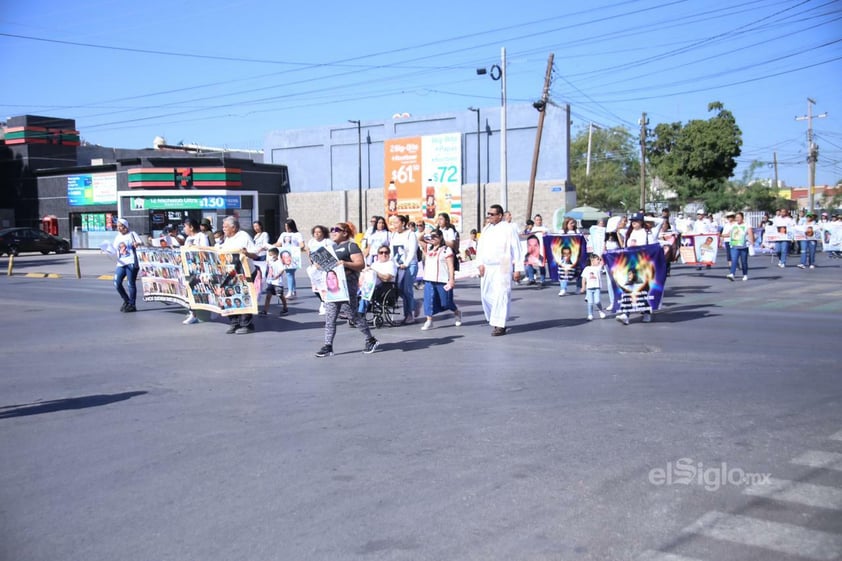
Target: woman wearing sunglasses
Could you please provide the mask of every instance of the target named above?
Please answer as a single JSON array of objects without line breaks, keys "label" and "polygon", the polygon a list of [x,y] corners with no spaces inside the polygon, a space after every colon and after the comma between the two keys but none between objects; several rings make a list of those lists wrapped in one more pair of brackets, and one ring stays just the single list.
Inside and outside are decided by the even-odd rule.
[{"label": "woman wearing sunglasses", "polygon": [[349,299],[347,302],[325,302],[325,319],[324,346],[316,353],[315,357],[327,357],[333,355],[333,342],[336,332],[336,324],[340,312],[345,313],[366,337],[363,351],[366,355],[372,353],[377,349],[378,341],[372,336],[366,321],[358,316],[358,290],[359,274],[365,266],[363,255],[359,247],[352,239],[352,229],[348,223],[339,223],[329,230],[331,238],[334,243],[333,251],[339,263],[336,267],[344,267]]},{"label": "woman wearing sunglasses", "polygon": [[453,290],[455,284],[454,251],[446,245],[442,230],[436,229],[429,234],[429,242],[424,263],[424,310],[426,317],[426,321],[421,329],[426,331],[433,328],[433,316],[440,312],[449,310],[454,312],[455,326],[461,326],[462,320],[461,312],[454,303]]}]

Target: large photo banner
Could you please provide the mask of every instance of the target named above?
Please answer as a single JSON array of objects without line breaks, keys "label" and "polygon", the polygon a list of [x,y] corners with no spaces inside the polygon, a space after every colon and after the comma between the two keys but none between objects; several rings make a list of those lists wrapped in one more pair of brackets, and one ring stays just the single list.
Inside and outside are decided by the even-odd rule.
[{"label": "large photo banner", "polygon": [[842,222],[836,222],[834,223],[826,223],[821,225],[821,245],[822,251],[829,252],[838,252],[842,251]]},{"label": "large photo banner", "polygon": [[225,316],[237,314],[257,314],[256,292],[247,260],[240,260],[239,254],[209,247],[188,246],[179,248],[157,247],[141,247],[137,249],[140,268],[139,274],[144,301],[158,301],[173,302],[192,309],[207,310]]},{"label": "large photo banner", "polygon": [[679,251],[682,263],[689,265],[703,266],[714,265],[716,261],[719,242],[719,234],[683,234],[681,237],[681,246]]},{"label": "large photo banner", "polygon": [[182,268],[182,254],[179,248],[149,247],[137,247],[137,252],[139,267],[139,275],[144,302],[159,301],[175,303],[188,308],[190,304]]},{"label": "large photo banner", "polygon": [[613,294],[613,304],[612,311],[617,312],[622,309],[623,313],[652,311],[660,309],[666,277],[666,261],[663,250],[659,244],[650,244],[605,253],[603,257],[610,281]]},{"label": "large photo banner", "polygon": [[444,212],[449,214],[452,222],[458,231],[462,232],[462,159],[461,146],[462,138],[460,132],[386,140],[384,144],[385,160],[384,186],[385,216],[407,215],[420,226],[424,224],[434,224],[438,213]]},{"label": "large photo banner", "polygon": [[547,263],[549,276],[554,281],[559,281],[560,277],[570,281],[576,279],[588,264],[587,243],[585,236],[580,234],[570,235],[564,235],[548,234],[543,237],[543,245]]},{"label": "large photo banner", "polygon": [[191,308],[212,311],[224,316],[240,314],[256,314],[258,310],[257,293],[254,286],[248,260],[240,258],[239,253],[216,248],[191,246],[181,248],[183,269]]},{"label": "large photo banner", "polygon": [[349,292],[344,267],[340,265],[334,253],[329,248],[321,247],[310,253],[310,258],[313,264],[306,269],[313,290],[320,295],[324,302],[342,302],[349,301]]}]

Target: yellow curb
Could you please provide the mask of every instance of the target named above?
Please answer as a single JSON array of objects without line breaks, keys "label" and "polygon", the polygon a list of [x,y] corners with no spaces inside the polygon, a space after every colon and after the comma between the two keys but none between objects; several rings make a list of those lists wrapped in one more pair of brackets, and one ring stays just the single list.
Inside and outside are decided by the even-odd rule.
[{"label": "yellow curb", "polygon": [[50,273],[47,276],[47,278],[52,278],[50,279],[57,278],[62,278],[60,274]]},{"label": "yellow curb", "polygon": [[112,280],[114,279],[114,275],[101,275],[96,278],[99,280]]},{"label": "yellow curb", "polygon": [[44,273],[27,273],[25,276],[28,278],[46,278],[48,274]]}]

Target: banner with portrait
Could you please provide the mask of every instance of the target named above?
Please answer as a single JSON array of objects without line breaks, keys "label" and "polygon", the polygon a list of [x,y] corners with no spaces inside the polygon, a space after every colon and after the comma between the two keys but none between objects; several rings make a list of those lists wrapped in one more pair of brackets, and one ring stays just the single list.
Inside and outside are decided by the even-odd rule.
[{"label": "banner with portrait", "polygon": [[579,234],[549,234],[544,236],[543,243],[550,278],[554,281],[559,281],[562,277],[569,281],[577,278],[588,263],[586,236]]},{"label": "banner with portrait", "polygon": [[324,302],[344,302],[350,300],[344,266],[340,265],[334,253],[329,248],[321,247],[310,253],[310,258],[313,264],[306,269],[313,290],[319,294]]},{"label": "banner with portrait", "polygon": [[139,276],[144,302],[150,302],[157,301],[175,303],[186,308],[190,306],[187,288],[182,270],[182,254],[179,248],[153,247],[140,246],[136,249],[139,266]]},{"label": "banner with portrait", "polygon": [[613,298],[612,311],[624,313],[654,311],[660,308],[666,277],[666,261],[662,247],[658,244],[649,244],[615,251],[606,252],[603,257],[610,281]]},{"label": "banner with portrait", "polygon": [[602,226],[592,226],[589,228],[588,247],[588,252],[601,255],[605,252],[606,227]]},{"label": "banner with portrait", "polygon": [[540,271],[546,264],[546,254],[544,248],[544,238],[543,234],[528,234],[525,238],[520,241],[521,246],[521,250],[524,256],[524,265],[533,267],[536,271]]},{"label": "banner with portrait", "polygon": [[713,266],[716,262],[717,254],[719,243],[719,234],[709,233],[707,234],[682,234],[680,240],[681,245],[679,252],[682,262],[687,265],[704,266]]},{"label": "banner with portrait", "polygon": [[182,257],[182,267],[191,308],[215,312],[223,316],[243,314],[256,314],[258,310],[257,293],[254,285],[248,259],[241,259],[239,252],[225,249],[193,246],[181,247]]},{"label": "banner with portrait", "polygon": [[821,231],[822,251],[829,252],[837,252],[842,251],[842,222],[829,222],[821,225]]}]

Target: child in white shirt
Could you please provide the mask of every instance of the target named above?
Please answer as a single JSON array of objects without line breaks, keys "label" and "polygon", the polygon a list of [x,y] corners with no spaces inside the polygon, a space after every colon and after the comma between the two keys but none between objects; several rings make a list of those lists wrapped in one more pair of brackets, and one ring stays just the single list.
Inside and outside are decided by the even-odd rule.
[{"label": "child in white shirt", "polygon": [[264,310],[259,313],[259,315],[267,315],[270,307],[272,296],[276,295],[280,298],[282,305],[282,309],[279,315],[283,316],[287,314],[288,310],[284,287],[285,268],[279,257],[279,249],[276,247],[271,247],[267,252],[267,260],[265,284],[264,289],[265,297]]},{"label": "child in white shirt", "polygon": [[604,319],[606,315],[601,303],[600,286],[600,276],[603,271],[603,267],[601,257],[597,254],[591,254],[590,259],[590,265],[585,267],[582,273],[583,286],[580,293],[586,293],[587,310],[588,314],[587,318],[589,321],[593,319],[593,311],[594,305],[596,305],[600,318]]}]

